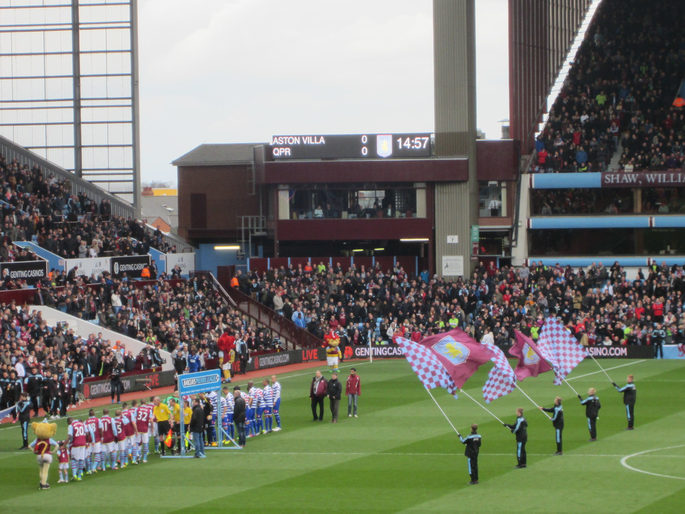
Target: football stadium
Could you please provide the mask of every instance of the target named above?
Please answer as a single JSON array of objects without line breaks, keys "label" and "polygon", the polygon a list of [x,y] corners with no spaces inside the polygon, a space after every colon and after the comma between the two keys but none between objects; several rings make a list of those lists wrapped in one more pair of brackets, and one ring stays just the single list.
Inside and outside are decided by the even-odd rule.
[{"label": "football stadium", "polygon": [[[484,139],[476,115],[476,0],[433,0],[430,4],[434,128],[368,130],[361,118],[357,129],[346,133],[272,127],[266,112],[252,112],[266,138],[205,144],[203,136],[170,145],[177,188],[143,184],[148,151],[140,128],[152,120],[141,95],[141,60],[139,11],[155,7],[138,0],[0,0],[0,309],[0,511],[77,512],[104,510],[335,512],[682,512],[685,501],[685,318],[682,311],[685,280],[685,42],[678,0],[501,0],[507,15],[508,76],[509,118],[499,139]],[[354,32],[384,20],[360,16]],[[263,12],[240,1],[228,9]],[[281,67],[263,71],[275,81]],[[411,27],[420,17],[401,16]],[[349,53],[362,56],[360,43]]]}]

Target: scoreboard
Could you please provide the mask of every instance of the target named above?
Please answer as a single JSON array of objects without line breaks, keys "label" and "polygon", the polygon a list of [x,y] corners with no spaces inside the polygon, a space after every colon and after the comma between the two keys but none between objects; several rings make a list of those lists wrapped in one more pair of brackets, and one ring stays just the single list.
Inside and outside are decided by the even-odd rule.
[{"label": "scoreboard", "polygon": [[430,133],[370,134],[346,135],[279,135],[271,137],[271,143],[268,147],[268,158],[275,160],[310,160],[333,159],[377,159],[396,158],[405,159],[429,157],[432,155],[432,138]]}]

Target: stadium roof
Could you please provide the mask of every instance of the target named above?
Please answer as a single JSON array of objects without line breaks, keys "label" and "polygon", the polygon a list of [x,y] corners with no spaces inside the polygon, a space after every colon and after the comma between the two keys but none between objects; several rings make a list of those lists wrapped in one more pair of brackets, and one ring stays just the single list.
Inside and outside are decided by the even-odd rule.
[{"label": "stadium roof", "polygon": [[208,166],[238,164],[251,164],[253,161],[253,148],[264,143],[244,143],[242,144],[202,144],[172,162],[172,165],[179,166]]}]

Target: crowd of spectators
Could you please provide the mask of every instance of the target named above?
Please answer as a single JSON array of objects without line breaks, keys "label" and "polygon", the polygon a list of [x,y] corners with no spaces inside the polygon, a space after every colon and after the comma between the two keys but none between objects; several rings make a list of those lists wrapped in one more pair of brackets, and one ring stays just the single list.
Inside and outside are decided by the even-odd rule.
[{"label": "crowd of spectators", "polygon": [[600,6],[573,63],[559,96],[552,107],[547,123],[537,139],[533,171],[541,172],[574,171],[605,171],[615,151],[621,146],[620,166],[627,171],[678,169],[685,163],[685,111],[672,105],[685,70],[685,35],[675,13],[680,12],[683,4],[678,0],[667,0],[649,3],[638,0],[605,0]]},{"label": "crowd of spectators", "polygon": [[13,241],[34,241],[40,246],[62,257],[69,258],[82,258],[117,255],[147,254],[151,246],[166,253],[175,252],[176,248],[166,242],[159,231],[152,232],[147,230],[143,221],[132,218],[125,218],[113,215],[110,201],[104,198],[99,204],[83,193],[72,194],[68,183],[53,176],[46,178],[38,168],[31,169],[16,162],[8,162],[0,155],[0,185],[2,192],[0,203],[0,220],[3,244],[0,248],[0,258],[7,254],[9,260],[17,250],[10,249]]},{"label": "crowd of spectators", "polygon": [[531,214],[544,216],[559,215],[618,214],[681,214],[685,212],[685,189],[679,188],[646,188],[641,190],[640,209],[636,210],[634,206],[634,192],[629,189],[562,189],[557,190],[543,189],[536,189],[531,191]]},{"label": "crowd of spectators", "polygon": [[531,206],[532,214],[545,216],[556,215],[597,214],[603,213],[610,214],[627,214],[633,212],[633,192],[629,190],[609,190],[605,189],[583,190],[568,189],[562,190],[550,190],[536,189],[531,191]]},{"label": "crowd of spectators", "polygon": [[91,377],[108,377],[116,366],[123,372],[148,369],[161,365],[160,353],[150,346],[135,354],[127,349],[118,341],[111,341],[104,338],[101,332],[89,334],[87,338],[78,336],[66,322],[51,327],[43,318],[39,310],[30,311],[13,303],[0,305],[0,329],[3,341],[0,345],[0,410],[17,403],[21,392],[28,394],[33,404],[34,415],[41,406],[48,412],[64,415],[68,406],[77,404],[80,400],[84,381]]},{"label": "crowd of spectators", "polygon": [[111,329],[169,352],[180,351],[185,355],[190,352],[199,354],[204,359],[216,359],[218,352],[216,342],[221,334],[228,330],[238,341],[245,341],[249,352],[261,352],[277,349],[278,341],[271,337],[269,331],[260,327],[246,315],[227,303],[207,278],[200,276],[187,280],[168,280],[164,277],[142,284],[131,281],[114,279],[106,275],[99,282],[87,283],[81,278],[60,287],[42,289],[40,294],[43,302],[66,313]]},{"label": "crowd of spectators", "polygon": [[400,267],[386,271],[376,268],[352,267],[344,271],[337,263],[331,268],[321,263],[316,266],[273,269],[263,273],[253,272],[238,276],[239,287],[246,293],[319,337],[331,330],[339,333],[343,345],[387,344],[399,335],[416,340],[428,334],[459,326],[480,340],[487,331],[492,331],[496,343],[505,349],[513,342],[515,328],[536,338],[544,318],[551,314],[558,315],[585,345],[650,345],[657,322],[663,324],[667,341],[685,342],[685,319],[682,312],[682,296],[685,289],[685,277],[682,267],[655,266],[639,271],[637,278],[630,281],[618,263],[610,268],[595,264],[586,270],[538,265],[527,267],[478,268],[470,279],[447,280],[424,273],[413,279]]}]

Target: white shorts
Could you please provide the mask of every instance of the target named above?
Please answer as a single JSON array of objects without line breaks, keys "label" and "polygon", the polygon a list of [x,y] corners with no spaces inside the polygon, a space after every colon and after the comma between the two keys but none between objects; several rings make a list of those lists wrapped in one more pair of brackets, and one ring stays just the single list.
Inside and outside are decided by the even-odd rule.
[{"label": "white shorts", "polygon": [[128,448],[128,440],[126,437],[124,440],[118,441],[117,446],[117,450],[122,451],[126,451]]},{"label": "white shorts", "polygon": [[40,466],[46,463],[49,464],[52,462],[52,455],[50,454],[45,454],[41,455],[36,455],[38,465]]},{"label": "white shorts", "polygon": [[88,458],[91,456],[92,452],[92,444],[90,443],[89,442],[85,448],[85,457]]},{"label": "white shorts", "polygon": [[328,356],[330,357],[327,357],[327,362],[328,366],[335,366],[337,367],[339,362],[339,358],[336,356],[332,357]]},{"label": "white shorts", "polygon": [[117,443],[113,441],[112,442],[102,443],[103,450],[107,453],[111,453],[117,451]]},{"label": "white shorts", "polygon": [[92,453],[100,453],[103,451],[102,448],[102,444],[101,442],[97,442],[92,444],[91,449]]},{"label": "white shorts", "polygon": [[69,463],[67,462],[60,462],[59,465],[59,470],[63,471],[69,469]]},{"label": "white shorts", "polygon": [[80,446],[78,447],[72,447],[71,452],[72,461],[73,460],[85,460],[86,448],[85,446]]},{"label": "white shorts", "polygon": [[147,432],[142,432],[137,434],[137,443],[140,444],[147,444],[149,441],[149,433]]}]

